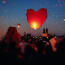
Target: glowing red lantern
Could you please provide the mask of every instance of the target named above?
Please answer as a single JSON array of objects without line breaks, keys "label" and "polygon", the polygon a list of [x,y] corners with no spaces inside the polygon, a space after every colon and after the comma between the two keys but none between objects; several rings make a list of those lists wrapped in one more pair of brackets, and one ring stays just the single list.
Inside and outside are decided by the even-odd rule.
[{"label": "glowing red lantern", "polygon": [[44,8],[39,9],[41,10],[35,11],[32,9],[28,9],[26,14],[27,18],[29,24],[32,29],[39,29],[45,21],[47,17],[47,10],[48,9]]},{"label": "glowing red lantern", "polygon": [[17,27],[20,28],[21,26],[21,24],[17,24]]}]

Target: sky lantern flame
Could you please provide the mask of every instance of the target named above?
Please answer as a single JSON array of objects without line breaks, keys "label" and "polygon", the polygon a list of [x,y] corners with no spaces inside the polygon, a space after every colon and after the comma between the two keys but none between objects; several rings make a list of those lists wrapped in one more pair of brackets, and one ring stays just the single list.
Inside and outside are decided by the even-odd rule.
[{"label": "sky lantern flame", "polygon": [[47,10],[48,9],[44,8],[39,9],[41,10],[35,11],[32,9],[28,9],[26,14],[27,18],[29,24],[32,29],[39,29],[45,21],[47,17]]},{"label": "sky lantern flame", "polygon": [[40,27],[37,25],[39,25],[36,21],[32,21],[31,26],[31,28],[36,30],[37,29]]}]

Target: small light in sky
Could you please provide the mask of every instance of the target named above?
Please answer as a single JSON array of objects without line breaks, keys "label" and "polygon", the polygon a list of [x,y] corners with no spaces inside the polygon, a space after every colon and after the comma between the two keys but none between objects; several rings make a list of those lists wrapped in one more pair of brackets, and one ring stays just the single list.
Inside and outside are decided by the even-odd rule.
[{"label": "small light in sky", "polygon": [[17,27],[20,28],[22,26],[19,24],[17,24]]},{"label": "small light in sky", "polygon": [[65,22],[65,17],[64,20]]},{"label": "small light in sky", "polygon": [[5,4],[6,2],[6,0],[2,0],[2,3]]}]

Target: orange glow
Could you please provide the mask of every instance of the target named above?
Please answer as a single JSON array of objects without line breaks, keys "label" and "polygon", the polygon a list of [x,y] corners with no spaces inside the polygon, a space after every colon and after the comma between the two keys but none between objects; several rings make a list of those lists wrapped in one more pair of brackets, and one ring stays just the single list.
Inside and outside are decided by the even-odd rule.
[{"label": "orange glow", "polygon": [[47,38],[48,40],[48,35]]},{"label": "orange glow", "polygon": [[43,37],[47,37],[48,39],[48,34],[47,33],[43,33],[42,35]]},{"label": "orange glow", "polygon": [[57,43],[55,38],[52,38],[50,41],[50,42],[53,52],[56,52],[57,50],[56,45]]},{"label": "orange glow", "polygon": [[20,28],[20,24],[17,24],[17,27]]},{"label": "orange glow", "polygon": [[39,29],[39,24],[38,23],[34,21],[34,22],[31,23],[31,28],[37,30],[35,29]]}]

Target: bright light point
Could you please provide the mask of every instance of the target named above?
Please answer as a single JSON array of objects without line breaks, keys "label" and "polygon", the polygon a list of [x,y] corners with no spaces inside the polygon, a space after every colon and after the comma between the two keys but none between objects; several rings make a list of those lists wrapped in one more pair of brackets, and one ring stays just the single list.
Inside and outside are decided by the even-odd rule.
[{"label": "bright light point", "polygon": [[17,24],[17,26],[19,29],[21,25],[19,24]]},{"label": "bright light point", "polygon": [[65,22],[65,17],[64,20]]},{"label": "bright light point", "polygon": [[32,26],[35,30],[37,26],[37,23],[34,22],[33,24],[32,22]]},{"label": "bright light point", "polygon": [[20,28],[20,26],[17,27]]},{"label": "bright light point", "polygon": [[32,22],[31,24],[31,28],[35,29],[33,30],[39,29],[39,24],[36,22]]}]

